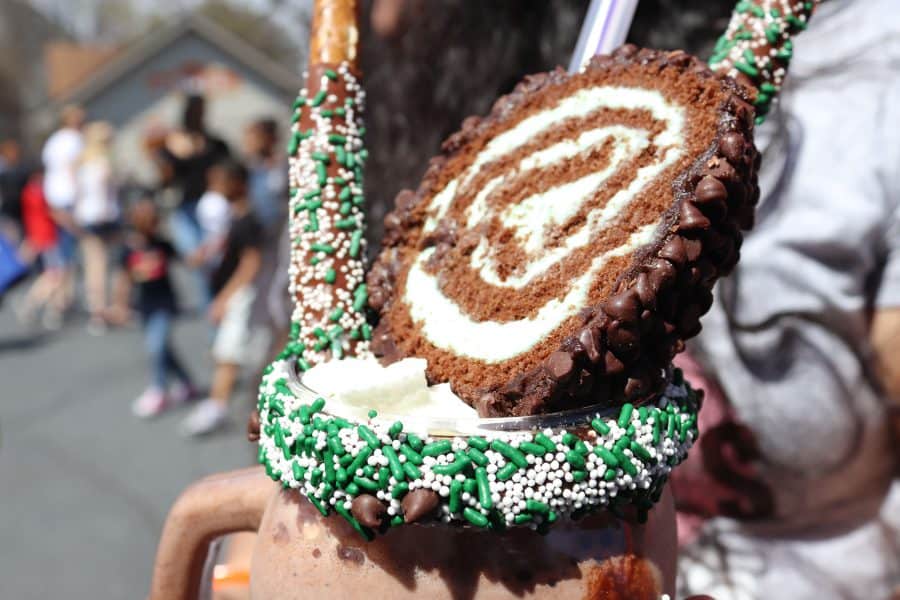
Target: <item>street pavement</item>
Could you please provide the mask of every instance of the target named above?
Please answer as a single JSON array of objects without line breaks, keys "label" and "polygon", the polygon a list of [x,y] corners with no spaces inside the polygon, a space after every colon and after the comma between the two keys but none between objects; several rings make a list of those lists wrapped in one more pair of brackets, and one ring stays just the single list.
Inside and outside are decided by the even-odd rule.
[{"label": "street pavement", "polygon": [[[83,318],[76,318],[59,332],[34,336],[16,321],[11,307],[16,295],[0,306],[0,599],[142,599],[147,592],[157,543],[169,506],[190,482],[209,474],[252,464],[255,452],[244,436],[253,382],[247,380],[232,401],[232,426],[225,432],[198,441],[181,438],[177,425],[188,409],[182,408],[150,422],[137,421],[130,413],[130,402],[145,388],[147,377],[140,328],[114,330],[98,338],[86,333]],[[200,384],[208,384],[211,364],[208,354],[209,329],[200,317],[184,317],[176,327],[176,345]]]}]

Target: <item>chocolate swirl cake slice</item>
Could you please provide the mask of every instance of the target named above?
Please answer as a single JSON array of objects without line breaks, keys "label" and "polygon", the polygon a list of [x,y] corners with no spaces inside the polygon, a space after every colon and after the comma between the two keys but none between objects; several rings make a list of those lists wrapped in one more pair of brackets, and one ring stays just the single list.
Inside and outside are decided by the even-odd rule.
[{"label": "chocolate swirl cake slice", "polygon": [[402,191],[386,221],[385,247],[368,275],[369,303],[380,314],[371,349],[388,362],[406,356],[426,357],[430,382],[449,382],[453,390],[485,416],[538,414],[586,404],[638,401],[659,392],[666,364],[700,328],[699,318],[712,304],[711,287],[737,260],[742,228],[750,227],[758,194],[756,175],[759,158],[752,141],[754,110],[746,90],[683,52],[660,52],[625,46],[611,56],[596,57],[581,73],[569,75],[560,70],[526,78],[510,95],[500,98],[486,118],[471,117],[444,144],[416,192]]}]

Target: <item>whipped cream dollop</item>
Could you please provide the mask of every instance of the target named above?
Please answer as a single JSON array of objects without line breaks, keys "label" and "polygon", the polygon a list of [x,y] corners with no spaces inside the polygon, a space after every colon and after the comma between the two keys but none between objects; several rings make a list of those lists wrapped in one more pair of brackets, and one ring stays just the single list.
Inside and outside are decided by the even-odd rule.
[{"label": "whipped cream dollop", "polygon": [[329,412],[365,420],[369,410],[373,409],[386,415],[401,415],[407,417],[420,417],[460,419],[478,418],[477,412],[455,394],[447,383],[429,386],[425,374],[427,360],[420,358],[406,358],[384,367],[374,358],[349,358],[320,363],[304,373],[302,383],[328,401]]}]

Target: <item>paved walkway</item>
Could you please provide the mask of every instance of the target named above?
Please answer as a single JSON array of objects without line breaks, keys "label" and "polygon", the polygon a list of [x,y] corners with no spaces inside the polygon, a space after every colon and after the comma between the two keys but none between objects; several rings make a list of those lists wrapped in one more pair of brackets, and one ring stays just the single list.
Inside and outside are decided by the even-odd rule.
[{"label": "paved walkway", "polygon": [[[21,600],[142,598],[148,589],[156,544],[169,506],[186,485],[201,476],[250,464],[255,451],[243,436],[249,407],[248,391],[241,390],[234,405],[234,425],[229,431],[198,442],[182,439],[176,431],[183,409],[149,423],[137,421],[130,413],[130,403],[147,382],[139,329],[113,331],[102,337],[89,337],[80,321],[71,324],[60,332],[31,339],[16,321],[9,301],[0,308],[0,598]],[[208,330],[199,318],[182,320],[176,331],[177,344],[201,384],[209,381]]]}]

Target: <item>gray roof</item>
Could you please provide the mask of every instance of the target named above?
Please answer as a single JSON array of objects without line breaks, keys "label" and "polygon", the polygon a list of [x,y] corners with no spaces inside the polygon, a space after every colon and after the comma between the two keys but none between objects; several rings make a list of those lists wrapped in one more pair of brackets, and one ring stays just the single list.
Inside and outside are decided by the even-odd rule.
[{"label": "gray roof", "polygon": [[71,103],[86,103],[118,80],[166,49],[181,37],[193,34],[221,50],[287,94],[294,94],[299,89],[301,80],[299,74],[286,68],[217,23],[199,14],[192,14],[183,18],[174,19],[167,25],[152,31],[127,48],[118,56],[102,67],[82,84],[57,100],[56,105]]}]

